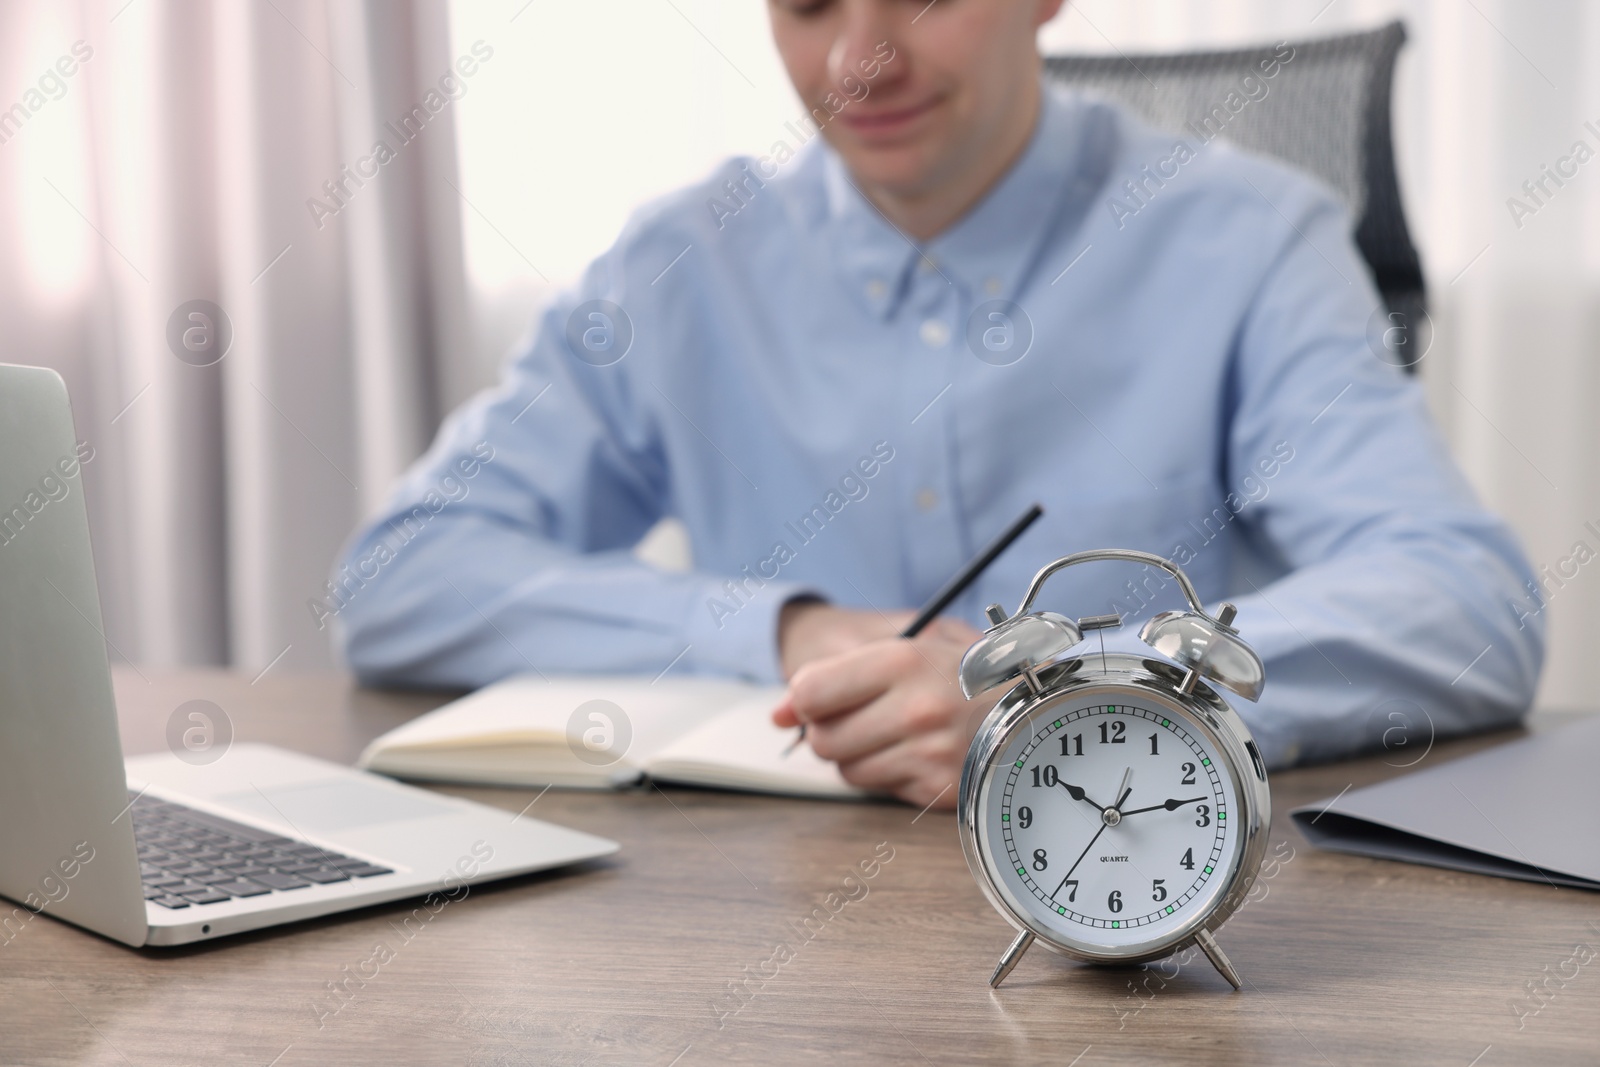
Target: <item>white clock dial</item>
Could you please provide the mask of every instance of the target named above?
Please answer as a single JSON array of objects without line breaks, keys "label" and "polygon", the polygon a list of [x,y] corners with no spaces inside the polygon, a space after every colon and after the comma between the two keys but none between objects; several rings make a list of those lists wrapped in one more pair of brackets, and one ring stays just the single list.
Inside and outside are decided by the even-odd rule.
[{"label": "white clock dial", "polygon": [[1191,721],[1139,692],[1080,694],[1033,715],[996,756],[984,799],[983,822],[989,861],[1005,894],[1037,923],[1072,941],[1111,948],[1151,942],[1208,912],[1225,889],[1241,845],[1236,784],[1212,741]]}]

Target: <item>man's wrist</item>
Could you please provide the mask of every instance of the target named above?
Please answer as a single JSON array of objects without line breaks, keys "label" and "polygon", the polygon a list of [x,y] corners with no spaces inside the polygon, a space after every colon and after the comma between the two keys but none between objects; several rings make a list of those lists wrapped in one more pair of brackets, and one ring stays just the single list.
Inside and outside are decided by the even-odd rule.
[{"label": "man's wrist", "polygon": [[802,593],[787,600],[778,612],[775,638],[780,669],[786,681],[806,660],[803,635],[806,619],[815,616],[818,609],[826,609],[829,603],[818,595],[811,593]]},{"label": "man's wrist", "polygon": [[771,582],[740,600],[729,595],[725,578],[704,575],[699,594],[692,596],[685,636],[689,643],[682,668],[691,673],[738,677],[760,684],[781,684],[785,679],[777,638],[781,611],[792,600],[814,594],[801,583]]}]

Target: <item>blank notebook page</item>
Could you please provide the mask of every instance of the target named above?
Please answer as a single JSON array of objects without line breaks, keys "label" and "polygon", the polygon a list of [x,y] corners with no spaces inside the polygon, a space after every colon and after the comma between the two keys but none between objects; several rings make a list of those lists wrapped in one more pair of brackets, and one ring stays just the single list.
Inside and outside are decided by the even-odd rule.
[{"label": "blank notebook page", "polygon": [[657,778],[683,780],[746,790],[834,797],[859,797],[867,794],[843,781],[835,764],[818,757],[805,742],[785,756],[798,731],[776,727],[769,716],[784,691],[773,689],[735,705],[657,752],[647,765],[648,772]]}]

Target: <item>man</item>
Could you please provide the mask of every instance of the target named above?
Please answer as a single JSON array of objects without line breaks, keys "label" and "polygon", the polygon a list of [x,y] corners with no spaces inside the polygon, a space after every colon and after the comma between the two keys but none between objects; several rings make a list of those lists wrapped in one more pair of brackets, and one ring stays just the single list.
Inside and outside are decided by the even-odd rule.
[{"label": "man", "polygon": [[[1113,108],[1043,88],[1035,34],[1062,0],[770,0],[773,32],[789,74],[822,133],[775,120],[773,149],[640,212],[574,290],[553,304],[500,387],[455,413],[334,576],[344,653],[364,680],[476,686],[517,671],[705,672],[790,683],[779,724],[810,723],[810,743],[851,781],[921,804],[953,805],[961,758],[987,701],[963,701],[954,674],[986,602],[1015,606],[1035,569],[1061,554],[1096,547],[1136,547],[1176,559],[1211,605],[1233,598],[1240,632],[1265,659],[1269,683],[1259,705],[1237,702],[1273,766],[1509,722],[1530,703],[1542,658],[1541,624],[1522,625],[1510,604],[1533,575],[1507,527],[1476,504],[1429,422],[1420,388],[1370,352],[1365,330],[1378,301],[1351,241],[1349,217],[1321,187],[1275,164],[1147,129]],[[1119,611],[1134,619],[1178,604],[1175,585],[1141,570],[1102,564],[1065,573],[1039,603],[1074,616]],[[916,641],[895,638],[912,610],[1033,500],[1047,515]],[[641,534],[669,514],[688,527],[695,569],[662,574],[630,554]]]}]

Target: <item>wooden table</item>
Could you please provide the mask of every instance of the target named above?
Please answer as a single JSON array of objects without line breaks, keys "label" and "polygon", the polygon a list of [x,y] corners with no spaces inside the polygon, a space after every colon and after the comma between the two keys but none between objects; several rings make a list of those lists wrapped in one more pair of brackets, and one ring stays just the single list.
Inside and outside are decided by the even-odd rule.
[{"label": "wooden table", "polygon": [[[1524,983],[1571,971],[1575,945],[1600,947],[1600,895],[1313,851],[1287,821],[1288,808],[1399,773],[1391,756],[1276,775],[1269,874],[1219,938],[1250,984],[1236,994],[1206,964],[1096,970],[1035,949],[996,993],[985,982],[1012,932],[984,900],[965,867],[951,815],[888,804],[808,802],[676,789],[607,794],[547,792],[528,813],[620,840],[619,855],[578,869],[477,888],[406,943],[389,923],[411,906],[396,905],[178,950],[133,951],[59,922],[35,922],[0,952],[0,1063],[38,1065],[622,1064],[691,1067],[703,1063],[1162,1064],[1594,1064],[1600,1061],[1600,959],[1580,966],[1519,1029],[1512,1002],[1530,1004]],[[161,749],[167,715],[186,699],[211,699],[231,716],[237,735],[348,762],[369,738],[442,701],[443,695],[362,692],[338,675],[244,678],[224,673],[123,671],[117,677],[124,745],[129,755]],[[327,991],[384,944],[394,957],[346,1001]],[[451,791],[514,812],[529,804],[533,791],[461,789]],[[1436,745],[1428,766],[1512,735]],[[849,872],[879,859],[872,879],[846,883]]]}]

